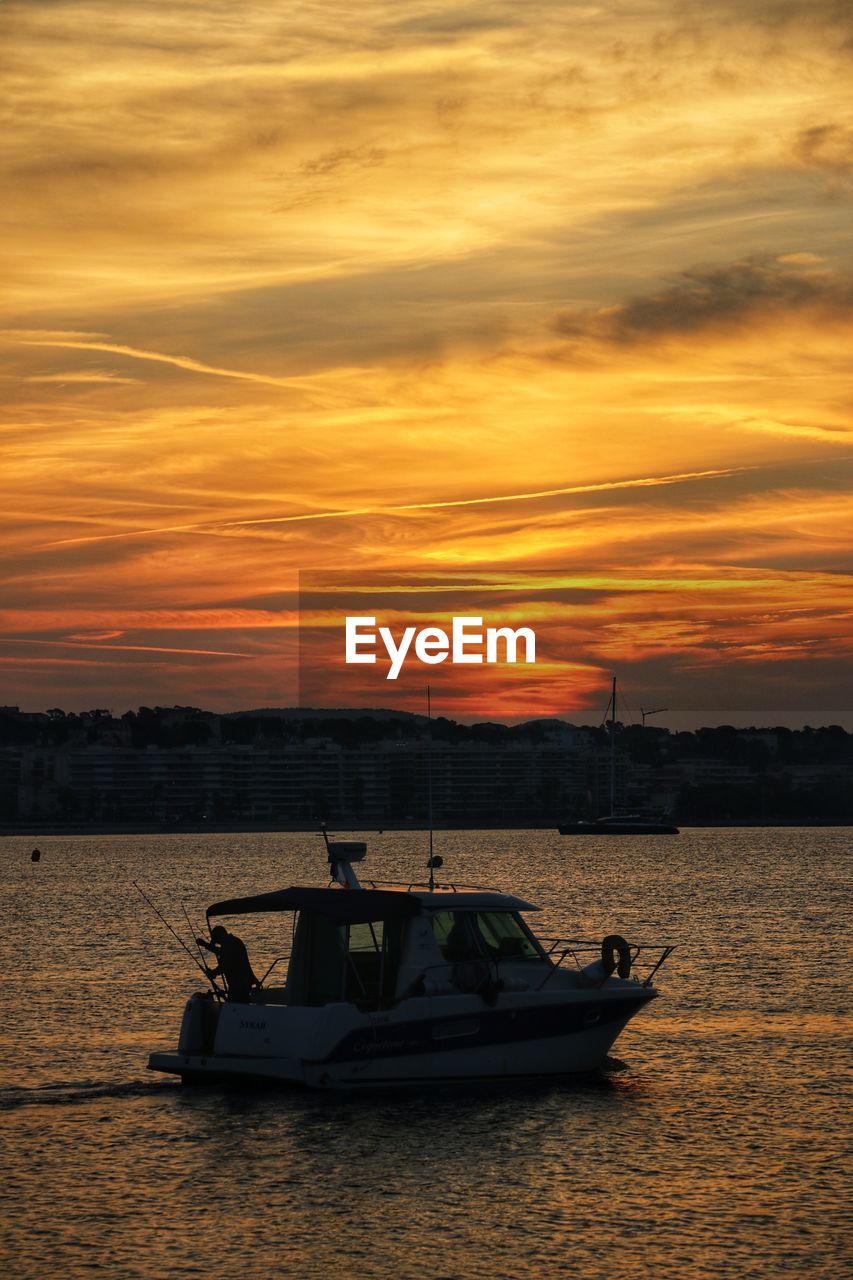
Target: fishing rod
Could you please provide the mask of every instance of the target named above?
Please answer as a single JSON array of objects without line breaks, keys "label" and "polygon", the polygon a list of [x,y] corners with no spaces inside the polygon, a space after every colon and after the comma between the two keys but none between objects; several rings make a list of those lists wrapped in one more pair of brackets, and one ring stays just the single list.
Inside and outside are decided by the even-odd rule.
[{"label": "fishing rod", "polygon": [[216,994],[222,995],[203,962],[197,958],[170,924],[137,882],[133,881],[133,885],[160,920],[195,964],[201,969]]},{"label": "fishing rod", "polygon": [[197,936],[185,906],[185,902],[182,898],[181,903],[181,908],[191,936],[195,942],[199,960],[204,964],[204,958],[201,951],[200,939]]}]

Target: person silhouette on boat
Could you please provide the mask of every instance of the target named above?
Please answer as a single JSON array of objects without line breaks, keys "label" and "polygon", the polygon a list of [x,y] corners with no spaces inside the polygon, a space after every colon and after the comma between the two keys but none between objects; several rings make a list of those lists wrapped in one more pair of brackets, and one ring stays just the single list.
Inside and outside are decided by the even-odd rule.
[{"label": "person silhouette on boat", "polygon": [[230,933],[220,924],[212,929],[210,943],[200,938],[196,939],[197,944],[215,955],[218,962],[215,970],[205,966],[209,977],[214,978],[221,975],[225,980],[229,1001],[249,1002],[251,989],[260,985],[252,969],[245,944],[237,935]]}]

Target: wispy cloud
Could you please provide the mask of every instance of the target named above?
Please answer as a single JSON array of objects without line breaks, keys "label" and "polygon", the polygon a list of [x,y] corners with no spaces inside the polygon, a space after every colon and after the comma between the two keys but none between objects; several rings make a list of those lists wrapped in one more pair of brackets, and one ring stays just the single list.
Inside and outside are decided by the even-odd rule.
[{"label": "wispy cloud", "polygon": [[175,647],[151,645],[115,644],[98,641],[94,639],[86,640],[69,639],[65,640],[47,640],[24,637],[0,637],[0,643],[18,646],[28,646],[33,645],[51,647],[127,652],[175,654],[190,657],[212,657],[251,658],[253,653],[193,648]]},{"label": "wispy cloud", "polygon": [[[837,635],[824,610],[842,593],[853,547],[845,513],[853,264],[848,231],[850,7],[828,0],[659,0],[572,5],[559,1],[335,5],[204,5],[156,0],[109,10],[94,0],[4,5],[6,88],[16,126],[3,134],[6,326],[0,347],[3,392],[0,569],[7,635],[8,700],[121,706],[151,699],[233,706],[281,702],[293,674],[292,598],[300,568],[542,565],[670,582],[638,601],[626,590],[585,603],[564,650],[578,659],[581,703],[605,665],[637,661],[658,685],[717,714],[742,661],[792,717],[830,686],[816,637]],[[576,694],[523,685],[511,705],[576,706]],[[735,607],[725,585],[748,574],[749,602]],[[794,628],[789,610],[806,598],[815,609]],[[487,709],[471,689],[461,707]]]},{"label": "wispy cloud", "polygon": [[140,380],[132,377],[123,377],[117,374],[106,371],[93,371],[88,372],[70,371],[53,374],[30,375],[25,378],[25,382],[36,384],[84,385],[88,384],[123,385],[140,385]]},{"label": "wispy cloud", "polygon": [[[53,337],[25,337],[18,330],[13,339],[25,346],[59,348],[105,352],[137,360],[166,364],[191,372],[285,388],[301,387],[314,380],[311,376],[285,378],[216,366],[188,357],[141,349],[121,344],[98,340],[87,340]],[[57,380],[57,376],[53,375],[50,380]],[[0,332],[0,337],[7,336]]]},{"label": "wispy cloud", "polygon": [[728,468],[666,475],[618,480],[525,492],[388,505],[380,507],[366,507],[249,518],[200,524],[173,525],[58,540],[45,545],[58,546],[169,533],[197,532],[212,533],[222,530],[322,520],[338,520],[410,512],[517,502],[525,502],[554,497],[671,485],[733,474],[735,469]]}]

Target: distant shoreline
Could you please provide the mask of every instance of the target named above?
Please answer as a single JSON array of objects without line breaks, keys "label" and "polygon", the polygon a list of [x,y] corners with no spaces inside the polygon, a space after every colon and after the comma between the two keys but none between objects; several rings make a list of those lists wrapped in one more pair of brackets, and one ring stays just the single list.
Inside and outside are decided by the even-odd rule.
[{"label": "distant shoreline", "polygon": [[[58,825],[36,826],[32,824],[0,827],[0,838],[28,837],[41,838],[73,836],[146,835],[156,836],[179,835],[283,833],[299,833],[319,835],[319,824],[307,825],[303,822],[291,823],[233,823],[160,826],[149,824]],[[679,824],[681,831],[708,829],[801,829],[846,828],[853,824],[841,821],[810,822],[733,821]],[[356,832],[365,834],[425,832],[429,829],[425,823],[395,824],[379,827],[375,824],[342,821],[328,824],[330,831],[343,833]],[[557,830],[557,821],[535,825],[525,824],[468,823],[463,826],[435,823],[434,831],[475,830],[498,831]]]}]

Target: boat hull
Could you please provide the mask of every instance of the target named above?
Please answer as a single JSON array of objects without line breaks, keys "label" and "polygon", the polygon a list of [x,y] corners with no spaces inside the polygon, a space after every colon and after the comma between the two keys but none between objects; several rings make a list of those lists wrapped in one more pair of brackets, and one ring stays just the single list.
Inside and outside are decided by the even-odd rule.
[{"label": "boat hull", "polygon": [[[225,1028],[213,1052],[154,1053],[149,1060],[150,1069],[178,1075],[187,1083],[232,1081],[273,1083],[321,1089],[558,1076],[587,1073],[601,1067],[620,1032],[655,993],[634,983],[607,994],[599,990],[585,992],[569,1002],[549,999],[543,993],[526,1000],[517,998],[488,1007],[479,997],[411,1000],[391,1011],[347,1017],[342,1005],[316,1010],[278,1009],[270,1020],[266,1045],[258,1044],[251,1027],[240,1044]],[[257,1006],[234,1006],[236,1022],[257,1022]],[[315,1014],[310,1032],[304,1014]],[[303,1017],[289,1020],[289,1012]]]}]

